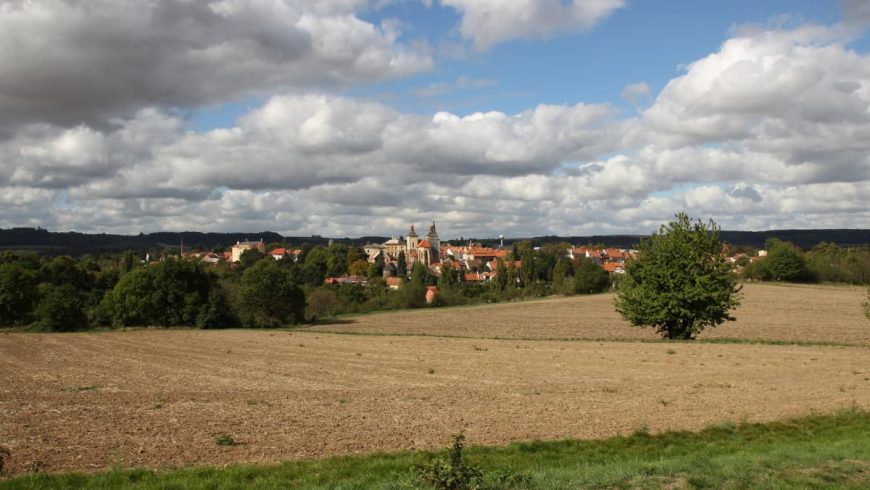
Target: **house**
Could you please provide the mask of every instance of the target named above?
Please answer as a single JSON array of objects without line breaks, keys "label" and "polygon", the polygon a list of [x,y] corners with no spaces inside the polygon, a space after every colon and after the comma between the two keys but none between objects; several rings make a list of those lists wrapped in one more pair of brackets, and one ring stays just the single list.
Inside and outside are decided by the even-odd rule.
[{"label": "house", "polygon": [[272,250],[268,253],[276,260],[281,260],[288,257],[292,257],[294,262],[298,261],[298,257],[303,252],[300,250],[288,250],[284,248],[279,247]]},{"label": "house", "polygon": [[329,277],[324,279],[324,285],[367,285],[367,279],[362,276],[343,276],[341,277]]},{"label": "house", "polygon": [[427,289],[425,297],[427,305],[428,304],[433,304],[438,294],[438,290],[436,286],[428,286]]},{"label": "house", "polygon": [[619,262],[605,262],[602,266],[605,271],[609,273],[614,273],[621,274],[625,273],[624,264]]},{"label": "house", "polygon": [[499,259],[503,259],[507,256],[508,252],[507,250],[496,249],[481,247],[470,249],[465,255],[468,260],[479,260],[483,262],[491,262]]},{"label": "house", "polygon": [[221,263],[221,256],[215,253],[207,253],[202,257],[201,262],[214,265],[219,263],[220,261]]},{"label": "house", "polygon": [[495,273],[479,272],[471,272],[464,274],[464,282],[475,283],[483,283],[489,280]]},{"label": "house", "polygon": [[231,262],[239,262],[241,256],[244,251],[254,249],[258,250],[261,253],[265,253],[265,245],[262,239],[258,242],[250,241],[240,241],[236,244],[231,247]]},{"label": "house", "polygon": [[398,277],[389,277],[385,278],[385,280],[386,285],[391,289],[396,290],[398,290],[402,283],[402,279]]},{"label": "house", "polygon": [[[384,252],[386,248],[384,244],[375,244],[369,243],[365,245],[364,244],[363,249],[367,257],[368,263],[374,263],[380,255]],[[398,243],[398,239],[391,239],[394,240]]]}]

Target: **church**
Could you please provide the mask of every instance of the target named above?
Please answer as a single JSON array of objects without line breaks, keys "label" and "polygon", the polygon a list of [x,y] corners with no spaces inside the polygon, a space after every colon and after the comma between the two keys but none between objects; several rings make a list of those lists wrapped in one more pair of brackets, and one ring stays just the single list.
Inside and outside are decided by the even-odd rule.
[{"label": "church", "polygon": [[441,244],[435,225],[434,220],[426,236],[422,238],[418,235],[412,223],[406,239],[394,237],[382,244],[368,244],[363,247],[370,262],[374,262],[379,255],[383,254],[384,264],[396,263],[400,253],[404,253],[406,263],[409,268],[418,261],[427,267],[440,262]]},{"label": "church", "polygon": [[419,261],[428,267],[435,263],[440,262],[440,241],[433,221],[430,227],[426,238],[420,240],[412,223],[406,241],[406,248],[405,255],[409,265]]}]

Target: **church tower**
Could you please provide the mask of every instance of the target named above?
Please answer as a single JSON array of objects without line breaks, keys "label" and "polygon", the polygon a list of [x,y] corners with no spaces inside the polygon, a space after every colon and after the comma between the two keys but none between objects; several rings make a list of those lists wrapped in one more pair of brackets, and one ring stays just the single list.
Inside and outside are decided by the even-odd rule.
[{"label": "church tower", "polygon": [[407,236],[406,245],[406,260],[409,260],[412,255],[411,252],[416,250],[418,242],[418,236],[414,228],[413,223]]},{"label": "church tower", "polygon": [[433,221],[431,226],[430,226],[427,238],[429,242],[434,257],[436,262],[440,260],[440,240],[437,233],[435,226],[435,222]]}]

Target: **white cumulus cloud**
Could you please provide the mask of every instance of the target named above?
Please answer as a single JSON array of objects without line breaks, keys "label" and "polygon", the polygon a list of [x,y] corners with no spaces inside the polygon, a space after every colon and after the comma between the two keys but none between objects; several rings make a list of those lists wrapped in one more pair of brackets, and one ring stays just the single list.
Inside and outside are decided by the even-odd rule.
[{"label": "white cumulus cloud", "polygon": [[588,30],[611,15],[615,11],[624,6],[626,0],[509,0],[442,0],[443,4],[457,9],[462,15],[460,30],[464,38],[472,40],[477,49],[484,50],[498,43],[519,38],[549,38],[561,33],[583,31]]}]

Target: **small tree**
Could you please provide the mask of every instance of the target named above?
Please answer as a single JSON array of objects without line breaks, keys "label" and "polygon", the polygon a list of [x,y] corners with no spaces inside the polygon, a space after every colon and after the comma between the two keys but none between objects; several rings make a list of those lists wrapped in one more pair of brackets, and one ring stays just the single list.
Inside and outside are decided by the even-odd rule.
[{"label": "small tree", "polygon": [[397,266],[396,264],[397,271],[397,275],[404,278],[407,273],[407,266],[406,259],[404,251],[400,251],[397,260]]},{"label": "small tree", "polygon": [[659,232],[640,242],[638,257],[628,262],[616,305],[617,311],[630,323],[638,327],[652,326],[667,339],[692,339],[706,327],[713,327],[733,318],[728,313],[739,305],[738,293],[740,289],[731,271],[731,266],[725,259],[719,239],[719,229],[712,220],[707,224],[700,221],[693,223],[685,213],[679,213],[676,220],[662,226]]},{"label": "small tree", "polygon": [[370,264],[367,275],[371,279],[378,278],[382,278],[384,270],[384,262],[383,253],[380,253],[376,258],[374,263]]},{"label": "small tree", "polygon": [[768,252],[767,258],[762,261],[763,266],[762,273],[764,279],[779,281],[804,281],[808,279],[810,275],[807,269],[806,263],[800,251],[792,244],[775,239],[770,239],[766,241],[765,246]]},{"label": "small tree", "polygon": [[307,298],[307,315],[311,322],[321,318],[330,317],[334,315],[339,304],[336,292],[328,287],[320,287],[311,292]]},{"label": "small tree", "polygon": [[591,259],[582,257],[575,271],[574,282],[574,292],[578,294],[590,294],[603,292],[609,288],[611,283],[609,274],[599,265]]}]

